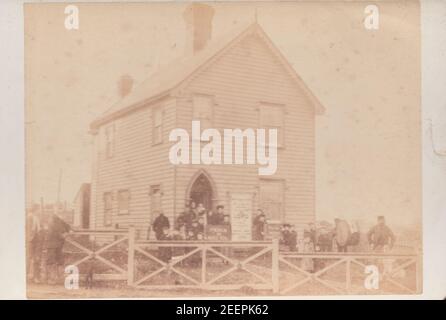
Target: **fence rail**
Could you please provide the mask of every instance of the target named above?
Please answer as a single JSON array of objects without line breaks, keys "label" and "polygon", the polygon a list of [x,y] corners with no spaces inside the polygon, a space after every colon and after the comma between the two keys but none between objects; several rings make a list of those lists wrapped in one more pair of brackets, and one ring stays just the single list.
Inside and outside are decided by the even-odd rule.
[{"label": "fence rail", "polygon": [[[94,280],[114,280],[125,281],[129,287],[151,289],[177,289],[184,288],[208,290],[237,290],[245,288],[252,290],[263,290],[277,294],[326,294],[332,292],[337,294],[404,293],[416,294],[421,292],[421,254],[356,252],[346,253],[304,253],[279,251],[278,240],[268,241],[231,242],[227,241],[160,241],[136,240],[135,228],[131,228],[124,230],[79,230],[72,233],[66,239],[65,251],[67,255],[83,255],[83,257],[72,258],[68,264],[80,267],[86,266],[80,273],[94,273]],[[380,290],[373,288],[366,288],[365,281],[373,275],[370,270],[378,271]],[[102,269],[96,266],[102,265]]]}]

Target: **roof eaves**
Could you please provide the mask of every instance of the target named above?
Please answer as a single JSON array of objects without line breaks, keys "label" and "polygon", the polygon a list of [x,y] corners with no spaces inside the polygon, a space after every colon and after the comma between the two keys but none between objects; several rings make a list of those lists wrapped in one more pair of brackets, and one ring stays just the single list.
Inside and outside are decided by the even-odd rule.
[{"label": "roof eaves", "polygon": [[108,115],[106,115],[94,121],[90,125],[90,130],[94,133],[99,127],[124,115],[137,110],[141,108],[145,107],[150,104],[168,96],[173,88],[170,88],[156,95],[132,104],[125,108],[116,111]]}]

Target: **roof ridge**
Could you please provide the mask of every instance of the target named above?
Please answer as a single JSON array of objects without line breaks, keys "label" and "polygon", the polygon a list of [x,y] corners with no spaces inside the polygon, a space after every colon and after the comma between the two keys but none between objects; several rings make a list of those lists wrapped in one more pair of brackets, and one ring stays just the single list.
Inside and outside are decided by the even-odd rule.
[{"label": "roof ridge", "polygon": [[[317,113],[323,113],[324,109],[320,102],[306,85],[294,68],[272,41],[257,21],[255,21],[242,26],[223,36],[214,40],[211,40],[208,46],[194,55],[188,55],[182,58],[178,58],[173,60],[168,64],[153,73],[139,84],[129,94],[118,101],[98,118],[91,123],[91,129],[96,129],[101,125],[112,120],[116,117],[140,107],[149,102],[163,97],[168,94],[174,89],[208,66],[218,55],[222,54],[245,36],[254,32],[258,33],[269,48],[297,84],[301,87],[308,98],[314,106]],[[158,81],[150,81],[154,79]]]}]

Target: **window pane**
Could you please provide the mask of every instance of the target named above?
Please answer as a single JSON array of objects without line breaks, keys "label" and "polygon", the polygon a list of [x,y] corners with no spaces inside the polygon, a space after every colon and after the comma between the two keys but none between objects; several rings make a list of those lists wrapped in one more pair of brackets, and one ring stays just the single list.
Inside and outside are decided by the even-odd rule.
[{"label": "window pane", "polygon": [[128,212],[129,206],[129,196],[130,194],[128,190],[123,190],[119,192],[118,197],[118,207],[120,212]]},{"label": "window pane", "polygon": [[111,224],[112,212],[112,194],[109,192],[108,192],[104,194],[104,225],[107,226]]},{"label": "window pane", "polygon": [[274,220],[281,220],[281,216],[283,203],[283,183],[281,180],[275,181],[276,180],[268,181],[260,181],[260,201],[261,209],[263,209],[268,218]]},{"label": "window pane", "polygon": [[[283,134],[284,116],[284,110],[282,106],[261,104],[260,109],[260,127],[267,129],[277,129],[277,142],[278,146],[283,146],[284,142]],[[268,138],[268,132],[267,135]]]},{"label": "window pane", "polygon": [[109,193],[105,193],[104,198],[104,205],[105,209],[109,210],[112,209],[112,194],[108,192]]}]

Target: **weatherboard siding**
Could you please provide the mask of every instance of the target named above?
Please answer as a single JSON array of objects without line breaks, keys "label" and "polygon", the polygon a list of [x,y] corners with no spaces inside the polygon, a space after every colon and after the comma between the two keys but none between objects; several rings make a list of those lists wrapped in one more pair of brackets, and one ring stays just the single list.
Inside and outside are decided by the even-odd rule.
[{"label": "weatherboard siding", "polygon": [[[169,145],[168,140],[168,134],[175,127],[176,99],[165,99],[153,105],[142,108],[101,127],[96,137],[99,146],[96,159],[98,165],[94,174],[93,190],[95,199],[93,204],[95,212],[93,226],[98,229],[107,228],[104,224],[104,204],[103,195],[107,192],[113,192],[112,227],[117,224],[121,228],[126,228],[131,224],[136,226],[140,236],[144,238],[152,219],[150,190],[151,186],[160,185],[163,195],[161,199],[161,208],[168,214],[173,213],[173,167],[168,160]],[[163,107],[163,143],[152,145],[152,107]],[[110,125],[115,125],[115,147],[112,158],[107,158],[105,152],[104,129]],[[129,212],[121,215],[118,211],[118,202],[117,198],[118,190],[126,189],[130,191]]]},{"label": "weatherboard siding", "polygon": [[217,189],[214,204],[223,204],[228,208],[228,195],[232,192],[248,192],[254,194],[254,205],[258,205],[259,179],[284,179],[284,213],[283,220],[295,224],[301,228],[315,217],[314,206],[315,199],[314,188],[315,153],[314,144],[314,109],[302,91],[296,85],[276,58],[259,38],[252,36],[247,38],[228,51],[209,67],[198,74],[182,92],[182,97],[178,99],[178,126],[190,130],[192,117],[192,95],[197,94],[213,95],[215,103],[213,113],[213,127],[221,130],[225,128],[259,128],[259,103],[264,102],[284,105],[285,111],[284,137],[285,147],[278,150],[278,170],[274,176],[259,176],[256,165],[210,165],[178,166],[177,173],[176,193],[177,208],[185,205],[186,191],[192,178],[199,168],[203,169],[212,177]]},{"label": "weatherboard siding", "polygon": [[[223,54],[212,64],[197,74],[170,98],[148,105],[114,120],[116,143],[113,159],[106,159],[103,148],[104,128],[109,124],[100,126],[97,136],[96,164],[93,169],[92,197],[93,227],[103,229],[104,211],[103,193],[112,191],[114,195],[112,222],[123,228],[131,224],[137,225],[140,236],[144,237],[151,221],[149,189],[151,185],[162,185],[162,209],[171,220],[183,209],[191,179],[202,168],[210,175],[215,185],[214,204],[222,204],[229,208],[228,197],[230,193],[247,192],[253,194],[254,210],[258,207],[260,179],[282,179],[284,186],[284,211],[283,220],[297,225],[299,229],[314,219],[315,186],[314,109],[305,95],[261,39],[255,36],[249,36]],[[259,102],[281,104],[285,108],[284,147],[278,149],[278,170],[274,176],[259,176],[256,165],[181,165],[174,167],[168,160],[169,147],[173,144],[168,141],[169,132],[175,128],[184,128],[190,131],[192,118],[192,94],[211,94],[215,101],[212,127],[219,129],[230,128],[259,128]],[[163,144],[152,146],[152,108],[160,105],[164,107]],[[119,189],[130,189],[130,214],[118,215],[116,194]]]}]

